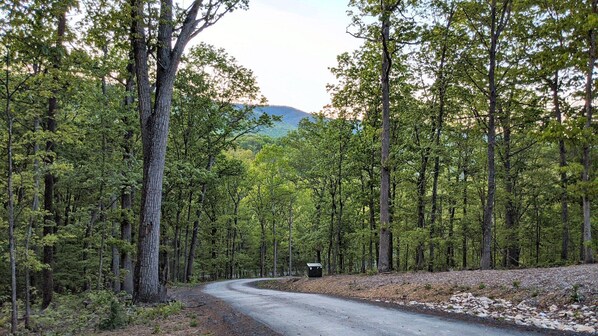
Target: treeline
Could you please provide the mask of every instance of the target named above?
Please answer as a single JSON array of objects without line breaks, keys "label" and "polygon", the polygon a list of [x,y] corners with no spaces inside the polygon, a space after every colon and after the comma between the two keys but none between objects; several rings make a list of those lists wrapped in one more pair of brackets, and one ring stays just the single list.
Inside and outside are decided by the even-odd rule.
[{"label": "treeline", "polygon": [[327,273],[549,266],[595,261],[596,231],[591,224],[597,186],[595,175],[596,128],[594,119],[597,1],[454,0],[413,2],[352,0],[350,33],[364,41],[361,48],[338,56],[338,64],[330,69],[339,81],[329,86],[332,103],[281,140],[249,135],[277,119],[253,113],[253,107],[265,103],[252,73],[224,51],[201,43],[181,54],[186,43],[225,14],[246,5],[244,1],[193,2],[189,8],[179,8],[166,1],[134,6],[124,2],[82,2],[33,0],[2,4],[1,11],[3,68],[1,97],[3,109],[1,141],[3,172],[0,217],[3,262],[0,268],[2,302],[22,302],[26,324],[33,303],[47,308],[54,294],[102,289],[135,293],[141,302],[159,300],[158,284],[238,277],[303,274],[304,262],[321,261]]}]

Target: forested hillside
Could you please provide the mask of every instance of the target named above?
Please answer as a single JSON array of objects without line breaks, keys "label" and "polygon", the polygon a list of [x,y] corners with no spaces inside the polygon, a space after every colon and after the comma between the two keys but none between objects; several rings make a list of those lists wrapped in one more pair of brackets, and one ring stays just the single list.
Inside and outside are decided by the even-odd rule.
[{"label": "forested hillside", "polygon": [[274,121],[272,125],[268,127],[262,127],[257,133],[274,138],[280,138],[297,129],[301,120],[307,118],[311,118],[310,114],[292,107],[284,106],[266,105],[268,106],[261,106],[255,109],[256,114],[267,114],[267,115],[280,117],[280,121]]},{"label": "forested hillside", "polygon": [[331,70],[338,81],[329,85],[332,104],[301,122],[301,113],[284,114],[281,123],[289,128],[270,136],[254,134],[276,124],[276,107],[267,107],[253,73],[225,51],[202,43],[186,44],[229,12],[246,8],[247,0],[192,1],[188,8],[180,8],[167,1],[104,1],[26,0],[0,4],[2,71],[1,79],[0,192],[0,300],[11,313],[14,333],[17,316],[29,327],[29,315],[49,306],[58,296],[101,290],[130,293],[139,302],[163,301],[166,284],[227,278],[303,274],[305,262],[323,262],[325,274],[426,270],[515,268],[593,263],[597,257],[596,194],[596,31],[598,27],[598,0],[511,0],[349,1],[350,33],[363,41],[361,48],[339,55]]}]

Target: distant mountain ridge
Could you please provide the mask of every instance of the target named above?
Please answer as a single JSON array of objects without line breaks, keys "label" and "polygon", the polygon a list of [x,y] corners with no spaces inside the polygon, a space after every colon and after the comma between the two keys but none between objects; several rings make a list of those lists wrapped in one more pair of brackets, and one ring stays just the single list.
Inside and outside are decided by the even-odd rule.
[{"label": "distant mountain ridge", "polygon": [[271,105],[255,108],[256,116],[265,113],[272,116],[279,116],[283,119],[279,122],[276,122],[272,128],[261,128],[258,134],[266,135],[275,138],[283,137],[289,132],[297,129],[300,121],[306,118],[312,118],[311,114],[289,106]]}]

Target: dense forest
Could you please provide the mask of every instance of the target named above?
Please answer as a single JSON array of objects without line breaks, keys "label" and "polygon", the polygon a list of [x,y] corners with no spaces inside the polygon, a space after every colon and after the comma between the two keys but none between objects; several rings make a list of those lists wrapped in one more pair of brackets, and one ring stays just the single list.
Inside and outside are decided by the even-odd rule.
[{"label": "dense forest", "polygon": [[303,275],[305,262],[322,262],[326,274],[425,270],[436,271],[547,266],[594,262],[597,244],[596,215],[596,125],[595,114],[598,0],[350,0],[347,32],[363,42],[360,48],[340,55],[331,70],[338,80],[327,87],[333,102],[279,139],[256,134],[281,120],[255,109],[266,104],[253,73],[221,49],[201,43],[201,33],[232,11],[248,9],[247,0],[192,1],[185,9],[170,1],[21,0],[0,4],[2,70],[0,97],[2,105],[0,223],[1,234],[0,301],[12,306],[13,322],[51,304],[54,295],[105,289],[128,292],[142,302],[162,301],[166,284],[240,277]]}]

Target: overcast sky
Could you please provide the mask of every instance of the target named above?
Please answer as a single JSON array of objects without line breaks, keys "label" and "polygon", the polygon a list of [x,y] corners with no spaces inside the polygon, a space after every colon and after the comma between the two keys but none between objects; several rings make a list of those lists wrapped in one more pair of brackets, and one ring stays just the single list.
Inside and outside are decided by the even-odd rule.
[{"label": "overcast sky", "polygon": [[227,15],[214,26],[201,33],[196,39],[225,49],[229,54],[237,59],[238,63],[254,71],[261,89],[271,105],[287,105],[309,112],[321,111],[321,107],[331,102],[325,85],[335,80],[327,68],[336,65],[336,56],[346,51],[351,51],[357,48],[362,42],[345,33],[349,20],[346,14],[348,0],[250,0],[249,11],[237,11]]}]

